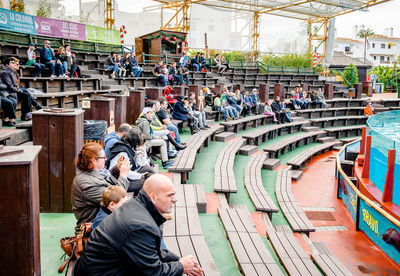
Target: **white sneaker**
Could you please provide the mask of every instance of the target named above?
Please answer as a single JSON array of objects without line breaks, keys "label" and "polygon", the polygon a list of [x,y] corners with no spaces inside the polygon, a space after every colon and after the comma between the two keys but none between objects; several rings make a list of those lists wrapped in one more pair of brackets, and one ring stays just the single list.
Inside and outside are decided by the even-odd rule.
[{"label": "white sneaker", "polygon": [[56,76],[55,75],[51,75],[50,78],[55,78]]}]

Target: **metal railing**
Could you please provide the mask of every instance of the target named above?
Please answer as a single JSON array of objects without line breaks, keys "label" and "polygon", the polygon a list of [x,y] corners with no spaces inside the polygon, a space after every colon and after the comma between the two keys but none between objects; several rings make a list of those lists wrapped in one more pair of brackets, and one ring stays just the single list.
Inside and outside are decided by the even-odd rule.
[{"label": "metal railing", "polygon": [[179,56],[168,56],[167,54],[161,55],[155,55],[142,53],[142,60],[143,64],[146,64],[157,63],[161,60],[166,64],[170,64],[173,62],[178,62],[180,58]]},{"label": "metal railing", "polygon": [[230,67],[237,68],[255,68],[260,69],[264,73],[271,74],[269,73],[291,74],[316,74],[316,70],[315,68],[305,67],[292,67],[276,66],[268,65],[260,61],[229,61],[229,63]]},{"label": "metal railing", "polygon": [[6,43],[18,45],[28,45],[31,43],[33,43],[40,47],[44,45],[44,41],[47,40],[51,41],[53,45],[63,45],[64,43],[68,43],[71,45],[71,49],[77,51],[89,52],[98,53],[109,53],[112,51],[119,53],[123,53],[124,46],[120,45],[116,45],[106,44],[94,42],[73,40],[61,38],[57,38],[40,36],[30,34],[26,34],[6,31],[0,29],[0,43]]}]

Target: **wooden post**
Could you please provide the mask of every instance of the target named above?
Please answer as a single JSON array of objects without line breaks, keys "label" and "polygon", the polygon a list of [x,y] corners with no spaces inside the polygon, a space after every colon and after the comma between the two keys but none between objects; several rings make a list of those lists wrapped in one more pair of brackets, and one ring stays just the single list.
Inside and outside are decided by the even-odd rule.
[{"label": "wooden post", "polygon": [[85,110],[84,119],[87,120],[102,120],[106,121],[108,125],[110,130],[115,130],[115,99],[111,98],[101,97],[93,97],[91,98],[87,98],[82,100],[82,109]]},{"label": "wooden post", "polygon": [[[0,173],[1,177],[0,210],[0,241],[2,246],[0,252],[0,265],[2,275],[28,275],[32,276],[41,274],[40,257],[40,239],[39,216],[39,184],[38,161],[38,155],[42,147],[40,146],[12,146],[8,147],[4,147],[0,150],[0,154],[8,154],[1,157],[0,158]],[[9,154],[12,150],[17,152],[14,154]]]},{"label": "wooden post", "polygon": [[369,178],[370,159],[371,145],[371,138],[373,138],[369,135],[368,134],[366,141],[366,151],[363,168],[362,173],[362,178]]},{"label": "wooden post", "polygon": [[71,186],[75,173],[75,167],[74,163],[75,159],[83,145],[83,129],[84,111],[77,109],[71,109],[66,112],[57,113],[49,112],[42,110],[31,113],[33,115],[32,124],[33,144],[43,146],[42,150],[39,155],[40,193],[40,203],[41,211],[48,212],[72,212],[71,199]]},{"label": "wooden post", "polygon": [[355,93],[355,99],[361,99],[362,97],[362,89],[363,91],[362,83],[356,83],[355,85],[354,83]]},{"label": "wooden post", "polygon": [[261,83],[260,85],[259,83],[259,97],[261,102],[263,103],[269,100],[269,85],[265,83]]},{"label": "wooden post", "polygon": [[274,86],[274,101],[278,95],[280,98],[281,99],[285,99],[286,97],[284,89],[284,86],[281,84],[280,83],[276,83]]},{"label": "wooden post", "polygon": [[334,85],[330,83],[326,83],[325,86],[324,93],[325,99],[333,99],[333,97]]},{"label": "wooden post", "polygon": [[189,85],[188,89],[188,93],[189,95],[192,91],[193,92],[195,93],[196,105],[197,109],[199,107],[199,103],[198,100],[197,100],[200,94],[200,90],[202,89],[202,86],[194,85]]},{"label": "wooden post", "polygon": [[155,87],[151,88],[145,88],[145,92],[146,92],[147,99],[153,100],[157,100],[162,94],[163,88],[158,88]]},{"label": "wooden post", "polygon": [[[222,84],[215,84],[213,90],[212,88],[212,93],[213,91],[214,95],[218,93],[221,93],[223,90],[224,85]],[[190,85],[189,87],[189,92],[190,90]]]},{"label": "wooden post", "polygon": [[133,91],[129,91],[129,95],[127,99],[127,107],[126,122],[130,124],[135,124],[135,123],[143,109],[145,105],[145,91],[135,90]]},{"label": "wooden post", "polygon": [[178,95],[185,96],[185,87],[183,86],[175,86],[171,87],[171,93],[174,95]]},{"label": "wooden post", "polygon": [[128,96],[124,94],[115,94],[111,93],[113,94],[105,94],[102,96],[112,98],[116,99],[115,100],[115,129],[119,129],[118,128],[121,124],[126,122],[126,118],[127,100]]},{"label": "wooden post", "polygon": [[384,189],[382,199],[383,202],[392,202],[393,192],[394,175],[395,159],[395,153],[396,153],[395,149],[389,149],[388,152],[388,159],[387,172],[386,176]]},{"label": "wooden post", "polygon": [[309,85],[305,83],[301,83],[300,86],[301,88],[302,86],[303,91],[305,91],[309,92],[308,87],[309,89]]},{"label": "wooden post", "polygon": [[241,93],[244,93],[245,91],[245,85],[243,84],[234,84],[233,88],[233,92],[237,91],[235,90],[240,90]]},{"label": "wooden post", "polygon": [[371,82],[363,82],[363,94],[365,94],[369,97],[372,97],[373,92],[373,88],[372,87]]}]

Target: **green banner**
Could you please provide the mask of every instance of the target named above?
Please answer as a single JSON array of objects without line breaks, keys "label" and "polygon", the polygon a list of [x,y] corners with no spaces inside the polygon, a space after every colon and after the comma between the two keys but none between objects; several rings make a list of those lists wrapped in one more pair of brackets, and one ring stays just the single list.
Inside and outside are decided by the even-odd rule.
[{"label": "green banner", "polygon": [[120,32],[117,30],[112,30],[90,25],[86,25],[86,40],[92,42],[97,42],[109,44],[119,45],[121,44],[120,37]]}]

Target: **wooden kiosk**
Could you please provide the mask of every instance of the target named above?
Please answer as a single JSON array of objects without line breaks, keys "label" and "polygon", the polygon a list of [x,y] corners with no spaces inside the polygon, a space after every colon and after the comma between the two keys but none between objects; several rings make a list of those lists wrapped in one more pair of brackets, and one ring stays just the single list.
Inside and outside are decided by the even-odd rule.
[{"label": "wooden kiosk", "polygon": [[[160,60],[159,56],[166,57],[170,60],[180,61],[178,60],[187,47],[187,33],[181,32],[172,31],[164,30],[159,30],[136,38],[135,41],[136,54],[139,58],[139,62],[155,62]],[[151,55],[150,57],[147,55]]]}]

